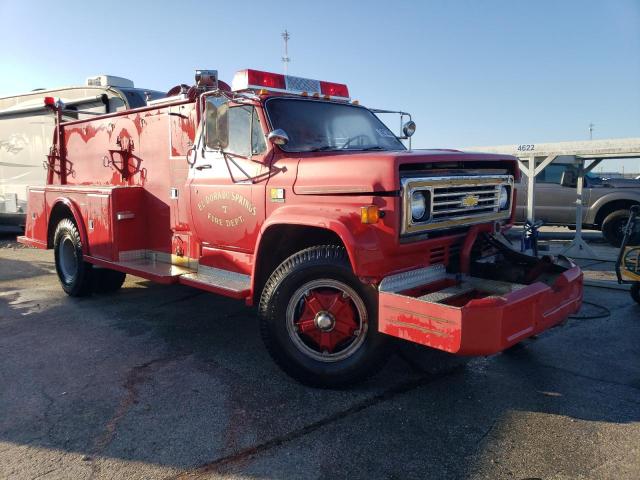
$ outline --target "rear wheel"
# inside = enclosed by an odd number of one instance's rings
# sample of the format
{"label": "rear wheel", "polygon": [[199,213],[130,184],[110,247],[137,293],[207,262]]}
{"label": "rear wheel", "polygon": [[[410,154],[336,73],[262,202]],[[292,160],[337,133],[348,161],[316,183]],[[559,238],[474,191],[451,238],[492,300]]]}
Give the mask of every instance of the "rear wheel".
{"label": "rear wheel", "polygon": [[85,296],[91,294],[92,284],[92,265],[83,261],[83,247],[80,235],[76,225],[71,219],[65,218],[60,221],[54,233],[54,254],[56,270],[63,290],[70,296]]}
{"label": "rear wheel", "polygon": [[631,295],[634,300],[638,303],[640,304],[640,282],[636,282],[631,285]]}
{"label": "rear wheel", "polygon": [[602,224],[602,229],[603,237],[612,245],[616,247],[620,247],[624,234],[624,228],[628,221],[630,215],[629,210],[617,210],[606,216]]}
{"label": "rear wheel", "polygon": [[263,291],[260,302],[261,332],[267,349],[277,364],[289,375],[304,384],[317,387],[334,388],[344,387],[362,380],[379,370],[387,357],[387,339],[377,332],[377,298],[375,289],[362,284],[351,271],[344,248],[336,246],[317,246],[299,252],[285,260],[270,277]]}
{"label": "rear wheel", "polygon": [[94,268],[92,273],[93,277],[94,292],[99,293],[109,293],[114,292],[121,288],[126,278],[126,274],[122,272],[105,268]]}

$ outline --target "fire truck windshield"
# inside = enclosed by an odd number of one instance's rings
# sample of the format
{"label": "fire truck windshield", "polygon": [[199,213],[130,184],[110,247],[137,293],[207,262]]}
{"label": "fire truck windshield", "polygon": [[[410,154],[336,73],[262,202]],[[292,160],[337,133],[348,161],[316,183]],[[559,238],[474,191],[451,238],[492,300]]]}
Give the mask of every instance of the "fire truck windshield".
{"label": "fire truck windshield", "polygon": [[338,151],[342,150],[355,151],[378,150],[405,150],[404,146],[382,121],[366,108],[348,104],[306,99],[274,97],[267,100],[265,106],[272,128],[285,130],[289,138],[288,144],[280,146],[284,151],[293,152]]}

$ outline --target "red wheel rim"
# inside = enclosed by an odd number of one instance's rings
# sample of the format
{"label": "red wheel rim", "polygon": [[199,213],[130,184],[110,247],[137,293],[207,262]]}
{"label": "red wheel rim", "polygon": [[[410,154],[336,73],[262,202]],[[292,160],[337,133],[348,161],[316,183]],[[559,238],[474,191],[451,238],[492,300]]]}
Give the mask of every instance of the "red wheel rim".
{"label": "red wheel rim", "polygon": [[304,353],[316,359],[323,361],[335,361],[343,359],[351,355],[361,346],[366,330],[366,308],[363,301],[351,287],[335,280],[324,279],[310,282],[298,289],[292,297],[287,310],[287,320],[289,333],[296,346]]}

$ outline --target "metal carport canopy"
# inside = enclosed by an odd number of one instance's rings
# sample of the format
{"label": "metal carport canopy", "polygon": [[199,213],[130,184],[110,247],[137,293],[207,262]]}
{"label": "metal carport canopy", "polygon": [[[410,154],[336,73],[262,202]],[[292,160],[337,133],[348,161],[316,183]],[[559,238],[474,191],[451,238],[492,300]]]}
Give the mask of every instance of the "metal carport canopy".
{"label": "metal carport canopy", "polygon": [[[582,207],[583,177],[605,159],[616,159],[640,157],[640,138],[622,138],[597,140],[544,143],[531,143],[496,146],[477,146],[465,148],[462,150],[513,155],[518,158],[521,170],[528,177],[527,206],[527,218],[533,222],[535,217],[535,177],[551,163],[559,157],[563,157],[561,163],[575,163],[578,167],[576,211],[576,232],[572,243],[562,252],[578,257],[598,257],[582,238]],[[589,166],[585,168],[585,160],[594,160]]]}

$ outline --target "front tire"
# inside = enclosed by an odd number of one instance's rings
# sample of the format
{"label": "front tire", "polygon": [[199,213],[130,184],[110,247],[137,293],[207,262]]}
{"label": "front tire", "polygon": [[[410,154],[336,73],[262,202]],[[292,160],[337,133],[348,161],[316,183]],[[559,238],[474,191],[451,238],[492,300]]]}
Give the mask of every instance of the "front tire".
{"label": "front tire", "polygon": [[294,254],[282,263],[271,276],[264,287],[259,306],[262,338],[268,351],[276,363],[289,375],[305,385],[323,388],[340,388],[362,381],[380,369],[388,357],[388,339],[377,332],[377,292],[372,288],[361,283],[351,270],[344,248],[337,246],[315,246]]}
{"label": "front tire", "polygon": [[89,295],[92,289],[92,265],[83,261],[83,247],[80,235],[76,225],[71,219],[65,218],[60,221],[54,233],[54,254],[56,270],[63,290],[70,296],[79,297]]}

